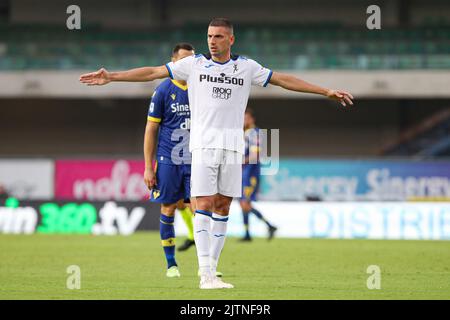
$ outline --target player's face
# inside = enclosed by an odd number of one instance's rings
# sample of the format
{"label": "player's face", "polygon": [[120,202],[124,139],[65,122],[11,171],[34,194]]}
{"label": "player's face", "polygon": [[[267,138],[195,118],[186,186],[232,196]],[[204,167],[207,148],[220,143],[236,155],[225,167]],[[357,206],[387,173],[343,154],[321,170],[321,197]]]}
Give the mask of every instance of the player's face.
{"label": "player's face", "polygon": [[172,56],[172,62],[175,62],[179,60],[189,56],[194,55],[194,51],[190,50],[182,49],[180,49],[176,54]]}
{"label": "player's face", "polygon": [[245,113],[244,120],[244,129],[246,129],[253,126],[254,124],[254,119],[249,113]]}
{"label": "player's face", "polygon": [[221,57],[230,53],[230,49],[234,42],[234,37],[230,29],[225,27],[221,27],[209,26],[208,31],[208,44],[209,50],[212,56],[217,57]]}

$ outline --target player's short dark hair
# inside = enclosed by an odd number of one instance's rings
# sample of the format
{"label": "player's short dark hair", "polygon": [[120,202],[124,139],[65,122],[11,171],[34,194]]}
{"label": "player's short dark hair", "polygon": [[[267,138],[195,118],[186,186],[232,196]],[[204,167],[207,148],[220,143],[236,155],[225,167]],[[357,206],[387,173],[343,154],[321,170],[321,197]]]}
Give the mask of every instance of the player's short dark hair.
{"label": "player's short dark hair", "polygon": [[210,23],[209,26],[220,27],[225,27],[231,30],[230,31],[232,34],[233,32],[233,25],[229,19],[225,18],[213,18]]}
{"label": "player's short dark hair", "polygon": [[172,56],[176,55],[181,49],[182,49],[190,51],[195,51],[194,46],[188,43],[179,43],[177,44],[176,44],[172,51]]}

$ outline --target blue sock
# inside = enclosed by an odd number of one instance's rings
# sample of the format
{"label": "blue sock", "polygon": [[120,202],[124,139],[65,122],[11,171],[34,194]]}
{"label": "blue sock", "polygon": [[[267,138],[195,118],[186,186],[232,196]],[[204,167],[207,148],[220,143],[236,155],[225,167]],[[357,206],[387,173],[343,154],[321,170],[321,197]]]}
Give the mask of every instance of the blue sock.
{"label": "blue sock", "polygon": [[167,262],[168,268],[173,266],[177,266],[175,259],[175,240],[174,221],[174,217],[169,217],[162,214],[160,216],[160,231],[161,241],[164,251]]}
{"label": "blue sock", "polygon": [[251,212],[258,218],[264,222],[265,222],[268,227],[271,227],[270,223],[266,220],[265,219],[262,215],[261,212],[254,208],[251,208],[253,209],[249,212]]}
{"label": "blue sock", "polygon": [[250,237],[249,228],[249,212],[246,212],[242,211],[243,213],[243,218],[245,230],[245,237]]}

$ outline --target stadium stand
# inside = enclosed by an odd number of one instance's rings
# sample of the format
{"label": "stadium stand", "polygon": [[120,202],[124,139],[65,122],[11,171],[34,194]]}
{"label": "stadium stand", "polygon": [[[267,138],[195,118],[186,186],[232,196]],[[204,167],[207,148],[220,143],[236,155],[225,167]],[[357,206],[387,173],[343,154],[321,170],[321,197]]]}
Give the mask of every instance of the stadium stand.
{"label": "stadium stand", "polygon": [[[445,21],[442,25],[434,24],[403,28],[387,28],[380,32],[331,24],[310,26],[294,25],[279,25],[268,28],[261,25],[251,25],[239,26],[235,34],[240,40],[235,47],[236,52],[249,56],[258,56],[260,61],[277,69],[295,70],[316,69],[350,69],[363,70],[386,69],[402,70],[411,69],[450,69],[450,26]],[[199,52],[206,51],[205,33],[204,25],[189,25],[184,28],[172,28],[131,31],[106,30],[94,25],[87,26],[81,31],[68,33],[64,26],[57,28],[53,26],[0,25],[0,70],[60,69],[64,70],[96,68],[100,63],[111,68],[120,69],[143,65],[157,65],[166,61],[172,44],[181,41],[188,41],[194,44]]]}
{"label": "stadium stand", "polygon": [[425,119],[420,123],[402,132],[397,140],[390,142],[381,149],[380,155],[389,156],[414,156],[420,158],[427,158],[443,156],[450,156],[450,108],[436,112],[436,113]]}

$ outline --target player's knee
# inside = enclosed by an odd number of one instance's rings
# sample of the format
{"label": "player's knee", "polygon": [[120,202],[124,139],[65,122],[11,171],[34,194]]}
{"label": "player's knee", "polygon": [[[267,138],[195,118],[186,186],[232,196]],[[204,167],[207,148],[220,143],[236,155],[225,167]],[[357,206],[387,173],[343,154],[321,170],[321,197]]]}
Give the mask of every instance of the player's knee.
{"label": "player's knee", "polygon": [[176,204],[162,204],[161,207],[161,212],[162,214],[170,217],[174,216],[176,207],[177,207]]}
{"label": "player's knee", "polygon": [[184,202],[183,198],[182,200],[179,200],[176,205],[176,208],[179,210],[183,210],[186,206],[184,203]]}
{"label": "player's knee", "polygon": [[227,215],[229,214],[230,206],[231,205],[229,205],[223,204],[225,205],[220,205],[216,206],[214,212],[221,215]]}
{"label": "player's knee", "polygon": [[196,209],[208,211],[210,211],[210,212],[214,210],[214,197],[210,196],[203,196],[201,197],[196,197]]}
{"label": "player's knee", "polygon": [[251,210],[251,206],[249,202],[247,201],[240,201],[241,208],[245,214]]}
{"label": "player's knee", "polygon": [[224,215],[228,215],[230,207],[231,202],[232,201],[227,198],[222,197],[218,197],[215,199],[214,208],[215,213],[221,214]]}
{"label": "player's knee", "polygon": [[196,208],[196,203],[195,198],[191,198],[191,200],[190,204],[187,204],[190,208],[192,212],[196,212],[195,211],[197,207]]}

